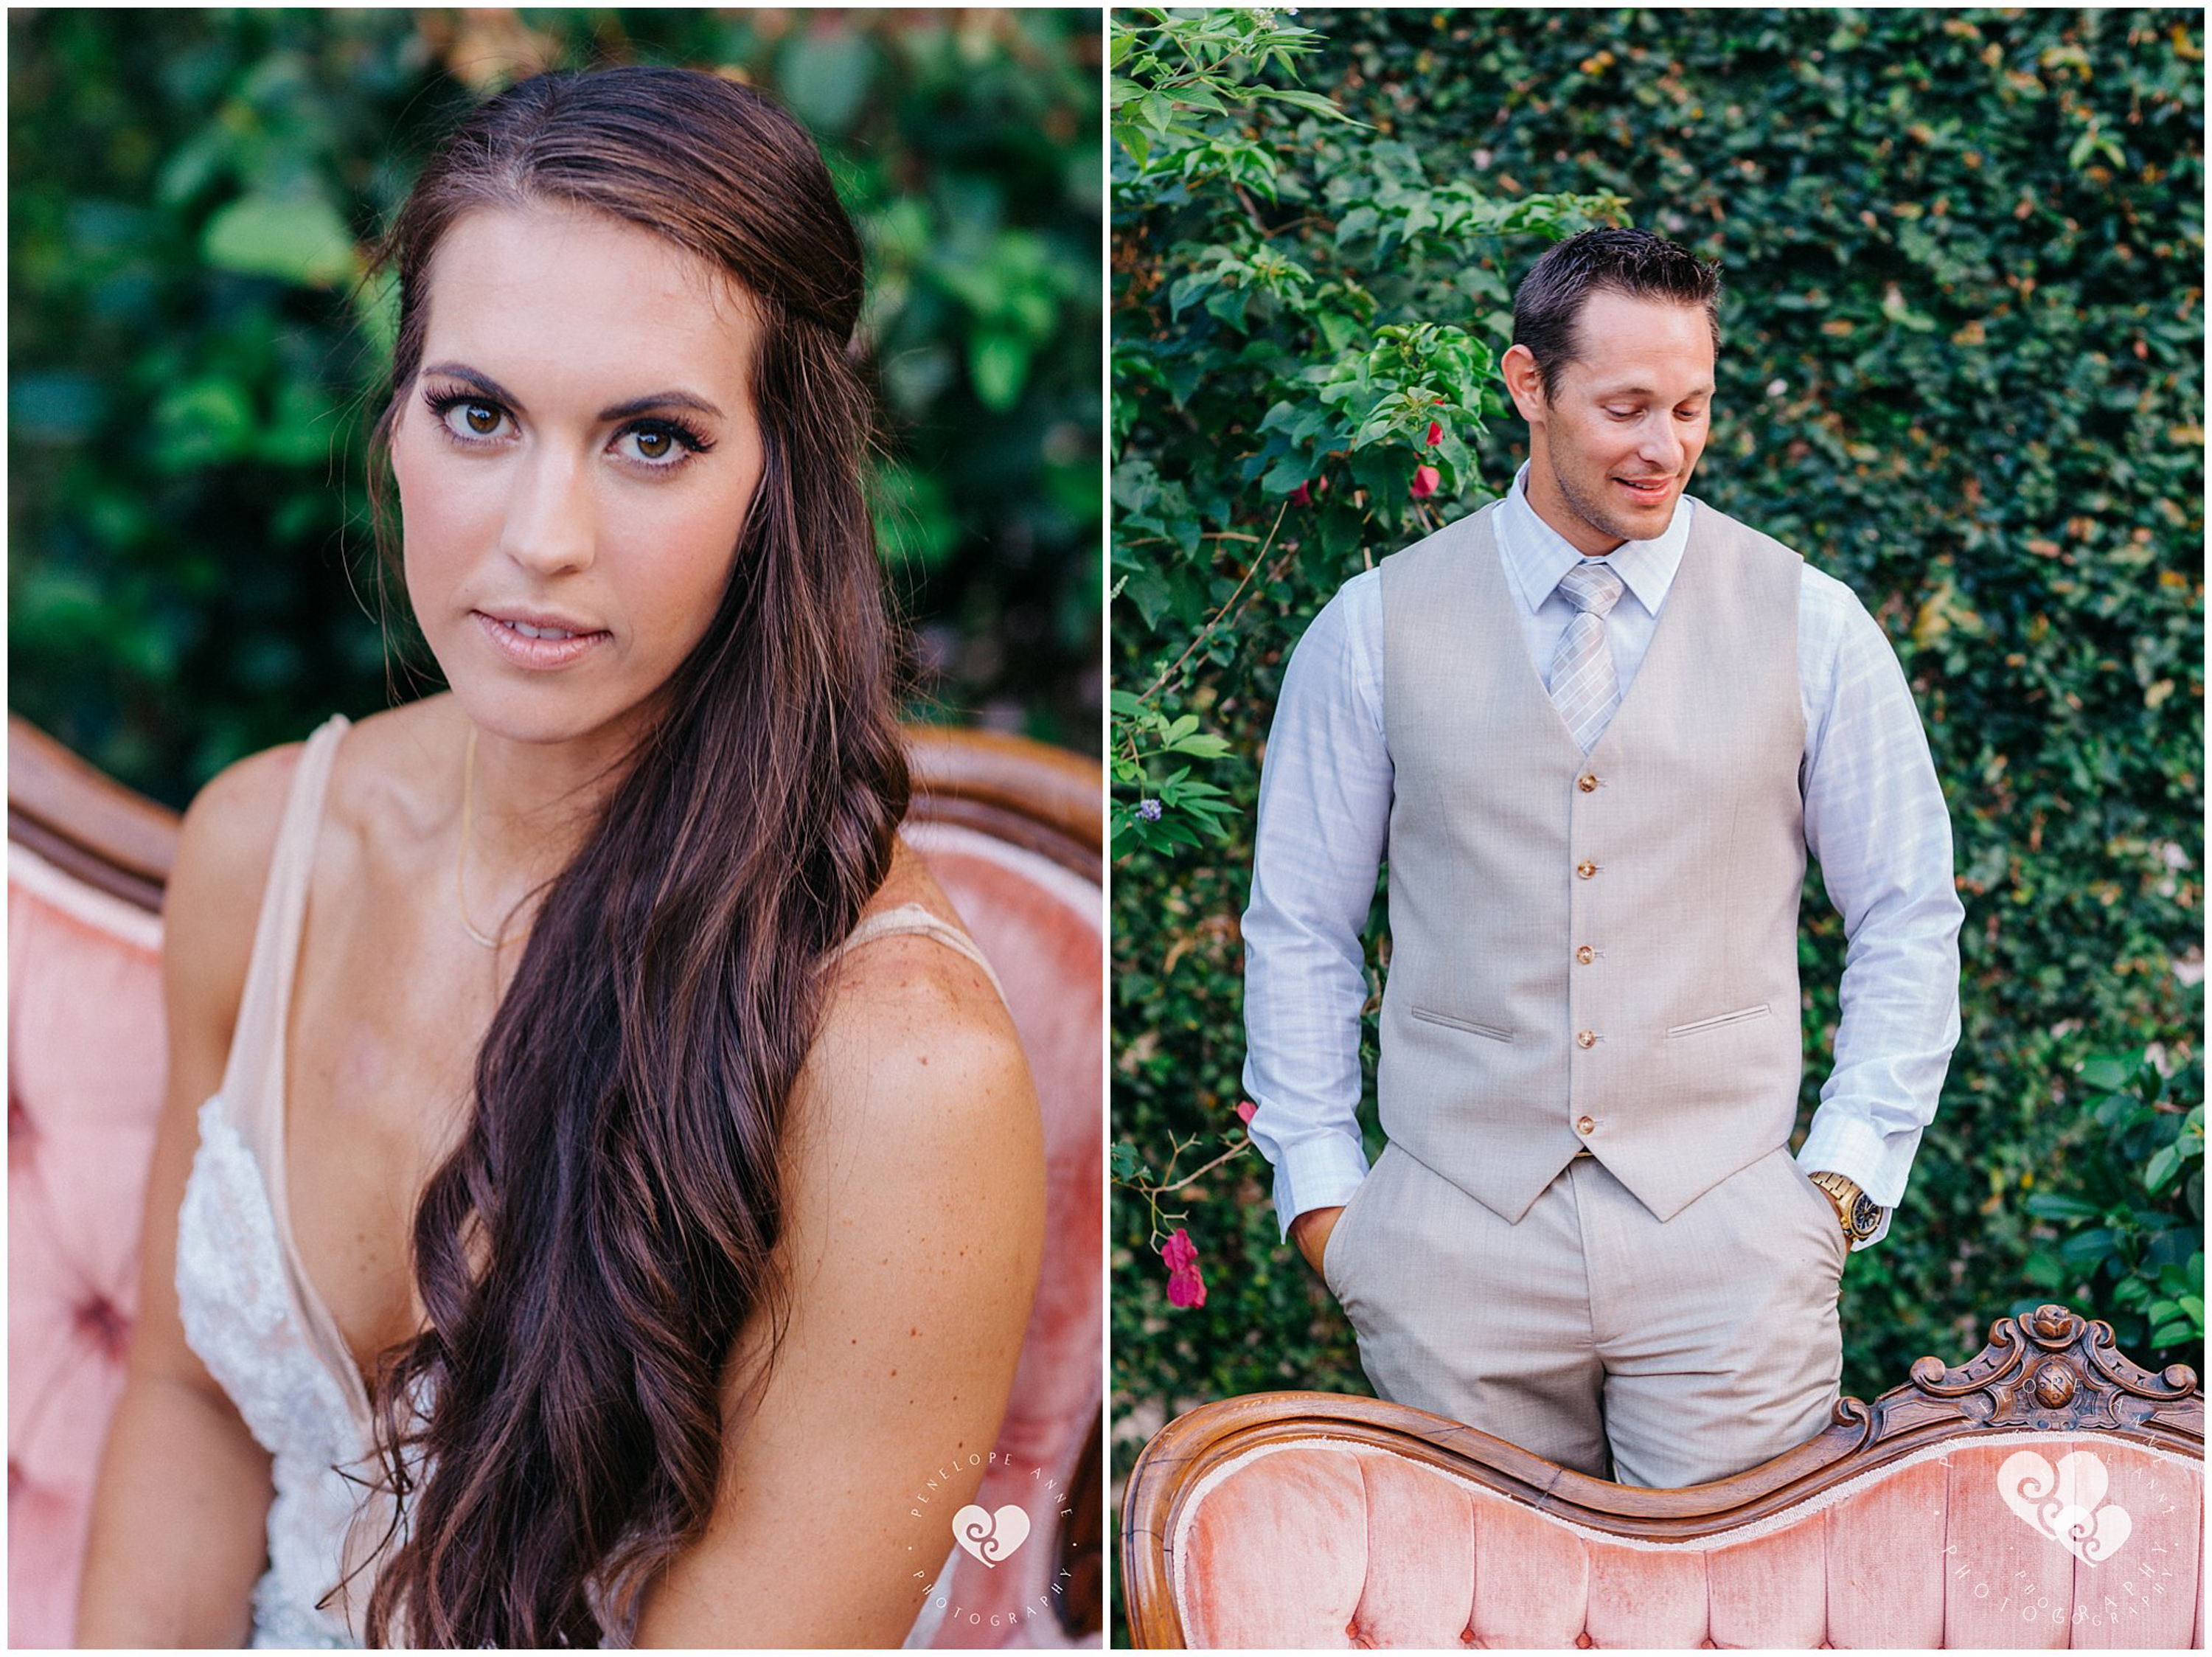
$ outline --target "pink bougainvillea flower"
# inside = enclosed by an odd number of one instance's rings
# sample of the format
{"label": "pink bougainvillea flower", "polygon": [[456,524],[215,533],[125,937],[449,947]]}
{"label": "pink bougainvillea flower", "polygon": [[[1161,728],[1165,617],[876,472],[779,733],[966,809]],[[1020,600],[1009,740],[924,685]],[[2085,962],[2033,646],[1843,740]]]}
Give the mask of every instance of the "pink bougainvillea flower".
{"label": "pink bougainvillea flower", "polygon": [[1439,422],[1431,421],[1427,430],[1426,442],[1430,446],[1435,446],[1440,443],[1443,434],[1443,427]]}
{"label": "pink bougainvillea flower", "polygon": [[1410,488],[1411,497],[1417,499],[1427,498],[1435,493],[1440,482],[1440,474],[1437,467],[1426,465],[1416,468]]}
{"label": "pink bougainvillea flower", "polygon": [[1161,1250],[1162,1259],[1170,1268],[1168,1298],[1171,1305],[1183,1308],[1203,1307],[1206,1298],[1204,1284],[1197,1265],[1197,1252],[1186,1230],[1178,1228]]}
{"label": "pink bougainvillea flower", "polygon": [[1301,484],[1291,495],[1289,498],[1292,503],[1304,508],[1312,504],[1310,490],[1310,480]]}
{"label": "pink bougainvillea flower", "polygon": [[1249,1125],[1256,1113],[1256,1106],[1250,1101],[1239,1102],[1236,1108],[1237,1115],[1243,1123]]}

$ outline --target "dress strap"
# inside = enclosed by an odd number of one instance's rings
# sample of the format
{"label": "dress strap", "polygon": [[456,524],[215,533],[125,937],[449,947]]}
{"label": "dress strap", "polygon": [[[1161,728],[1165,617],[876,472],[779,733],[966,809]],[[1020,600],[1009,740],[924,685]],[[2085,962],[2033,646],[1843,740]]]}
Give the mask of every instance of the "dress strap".
{"label": "dress strap", "polygon": [[970,937],[918,903],[908,902],[864,918],[842,942],[830,952],[829,959],[834,961],[852,951],[882,938],[895,935],[922,935],[940,942],[975,964],[983,972],[1004,1003],[1006,993],[991,965]]}
{"label": "dress strap", "polygon": [[343,715],[335,715],[310,735],[296,764],[264,886],[244,990],[222,1086],[225,1112],[259,1157],[271,1140],[269,1106],[283,1097],[284,1035],[327,785],[340,740],[350,723]]}

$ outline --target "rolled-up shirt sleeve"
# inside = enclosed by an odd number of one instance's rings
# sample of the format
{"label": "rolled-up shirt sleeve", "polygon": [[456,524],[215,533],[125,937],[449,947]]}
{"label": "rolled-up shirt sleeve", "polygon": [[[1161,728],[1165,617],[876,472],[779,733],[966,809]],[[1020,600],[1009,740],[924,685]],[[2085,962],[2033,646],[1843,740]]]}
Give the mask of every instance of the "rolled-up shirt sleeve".
{"label": "rolled-up shirt sleeve", "polygon": [[1373,900],[1388,831],[1394,777],[1382,720],[1379,572],[1370,570],[1347,582],[1310,625],[1287,664],[1262,765],[1250,902],[1242,919],[1245,958],[1246,1090],[1257,1107],[1249,1131],[1275,1171],[1273,1197],[1283,1237],[1300,1212],[1345,1203],[1368,1170],[1358,1125],[1360,1020],[1368,990],[1361,937]]}
{"label": "rolled-up shirt sleeve", "polygon": [[1951,1053],[1960,1034],[1958,935],[1965,911],[1955,889],[1951,825],[1918,711],[1888,637],[1848,588],[1808,572],[1808,601],[1829,608],[1834,649],[1826,694],[1808,697],[1808,722],[1818,721],[1804,783],[1804,825],[1808,848],[1819,861],[1828,898],[1843,919],[1847,941],[1833,1063],[1798,1161],[1807,1169],[1842,1173],[1887,1209],[1900,1202],[1922,1135],[1935,1116]]}

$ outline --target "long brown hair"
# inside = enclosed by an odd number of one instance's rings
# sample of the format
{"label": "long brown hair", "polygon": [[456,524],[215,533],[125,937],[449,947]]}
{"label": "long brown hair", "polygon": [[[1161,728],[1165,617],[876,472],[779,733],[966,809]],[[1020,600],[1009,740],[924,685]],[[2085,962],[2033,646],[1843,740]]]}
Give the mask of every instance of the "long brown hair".
{"label": "long brown hair", "polygon": [[665,716],[639,748],[579,853],[548,888],[519,967],[483,1041],[466,1136],[422,1195],[412,1229],[413,1270],[428,1327],[383,1356],[373,1389],[382,1479],[398,1514],[367,1606],[368,1640],[448,1647],[591,1645],[634,1612],[638,1590],[706,1525],[717,1487],[726,1359],[757,1308],[779,1329],[788,1309],[769,1264],[784,1219],[777,1159],[786,1105],[818,1020],[817,969],[885,876],[909,785],[894,712],[903,656],[887,612],[860,472],[872,429],[871,400],[848,355],[863,293],[860,247],[813,142],[787,113],[742,86],[692,70],[636,67],[528,79],[477,108],[426,166],[380,251],[401,286],[390,396],[372,439],[371,489],[381,541],[392,428],[421,364],[431,255],[458,216],[475,209],[580,204],[648,228],[724,270],[751,296],[763,325],[751,388],[766,459],[713,624],[667,686]]}

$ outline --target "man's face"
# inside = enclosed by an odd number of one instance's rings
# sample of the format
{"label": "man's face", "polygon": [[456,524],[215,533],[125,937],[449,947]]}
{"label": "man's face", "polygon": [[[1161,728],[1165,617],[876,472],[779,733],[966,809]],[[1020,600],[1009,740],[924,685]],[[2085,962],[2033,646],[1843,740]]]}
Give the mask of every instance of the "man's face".
{"label": "man's face", "polygon": [[1561,367],[1553,396],[1544,399],[1533,359],[1522,346],[1508,352],[1508,385],[1530,429],[1529,503],[1586,556],[1607,552],[1626,539],[1650,539],[1664,532],[1707,440],[1716,355],[1705,309],[1600,290],[1587,298],[1576,323],[1576,357]]}

